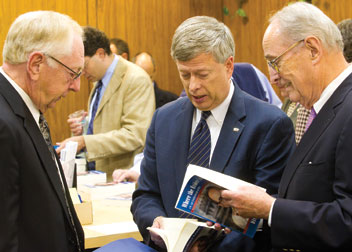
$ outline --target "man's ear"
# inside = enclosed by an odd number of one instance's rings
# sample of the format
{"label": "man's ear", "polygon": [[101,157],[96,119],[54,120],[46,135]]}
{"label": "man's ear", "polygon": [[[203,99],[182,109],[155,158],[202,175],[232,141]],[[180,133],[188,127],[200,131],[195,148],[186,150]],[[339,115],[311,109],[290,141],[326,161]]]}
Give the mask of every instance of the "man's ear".
{"label": "man's ear", "polygon": [[102,48],[98,48],[95,54],[100,58],[104,58],[106,54],[105,50]]}
{"label": "man's ear", "polygon": [[225,61],[225,66],[227,70],[228,77],[231,78],[234,68],[234,58],[235,57],[231,56]]}
{"label": "man's ear", "polygon": [[31,79],[34,80],[38,80],[41,70],[42,64],[45,60],[45,57],[43,53],[39,52],[34,52],[29,55],[27,63],[27,71],[29,74]]}
{"label": "man's ear", "polygon": [[323,47],[322,43],[317,37],[313,36],[310,36],[306,38],[304,42],[306,47],[309,51],[309,55],[312,62],[314,64],[319,62],[322,56],[323,51]]}

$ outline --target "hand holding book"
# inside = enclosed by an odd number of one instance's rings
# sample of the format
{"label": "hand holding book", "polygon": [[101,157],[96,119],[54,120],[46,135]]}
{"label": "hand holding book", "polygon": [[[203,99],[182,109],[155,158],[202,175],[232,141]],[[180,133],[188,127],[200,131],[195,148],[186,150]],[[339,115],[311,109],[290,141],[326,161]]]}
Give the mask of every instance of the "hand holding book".
{"label": "hand holding book", "polygon": [[233,202],[231,197],[225,197],[226,201],[222,199],[226,194],[223,196],[223,190],[230,189],[231,193],[235,193],[243,187],[257,188],[264,193],[265,189],[249,183],[215,171],[194,165],[189,165],[187,169],[180,193],[175,207],[180,210],[211,222],[220,224],[224,228],[228,228],[232,230],[240,232],[250,237],[253,237],[256,231],[260,221],[260,219],[252,218],[244,218],[235,214],[232,207],[235,206],[240,205],[241,202]]}

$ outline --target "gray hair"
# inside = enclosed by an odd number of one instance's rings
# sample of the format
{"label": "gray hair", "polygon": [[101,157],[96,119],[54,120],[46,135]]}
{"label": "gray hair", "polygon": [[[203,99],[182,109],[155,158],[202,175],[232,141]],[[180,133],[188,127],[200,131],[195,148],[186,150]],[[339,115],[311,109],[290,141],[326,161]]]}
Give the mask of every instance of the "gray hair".
{"label": "gray hair", "polygon": [[344,49],[343,53],[345,58],[347,62],[352,62],[352,19],[346,19],[337,24],[337,25],[341,33],[343,39],[344,45]]}
{"label": "gray hair", "polygon": [[285,36],[293,41],[298,41],[303,39],[308,36],[315,36],[320,40],[325,48],[332,49],[343,50],[343,43],[341,34],[334,22],[319,9],[312,4],[301,2],[296,2],[285,7],[276,13],[269,19],[270,23],[277,22],[282,32]]}
{"label": "gray hair", "polygon": [[74,34],[82,35],[82,29],[78,23],[70,18],[69,16],[52,11],[33,11],[20,15],[13,23],[10,28],[6,38],[3,50],[3,57],[4,61],[13,64],[18,64],[27,62],[29,55],[33,52],[38,51],[52,55],[59,56],[70,55],[72,48]]}
{"label": "gray hair", "polygon": [[211,53],[216,61],[219,63],[224,63],[228,57],[235,55],[235,45],[233,37],[230,30],[224,23],[220,22],[214,18],[205,16],[196,16],[186,20],[177,28],[173,37],[171,49],[171,55],[174,60],[187,61],[192,59],[202,53]]}

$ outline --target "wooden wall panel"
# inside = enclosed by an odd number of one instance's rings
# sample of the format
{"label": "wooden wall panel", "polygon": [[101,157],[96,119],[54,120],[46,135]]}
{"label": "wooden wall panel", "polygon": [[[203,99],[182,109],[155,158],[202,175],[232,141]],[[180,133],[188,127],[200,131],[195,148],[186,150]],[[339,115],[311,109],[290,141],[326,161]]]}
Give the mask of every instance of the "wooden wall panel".
{"label": "wooden wall panel", "polygon": [[126,41],[129,45],[131,57],[137,53],[143,51],[147,51],[151,53],[155,59],[157,67],[157,72],[155,77],[159,87],[169,90],[177,94],[179,94],[183,88],[178,76],[178,73],[175,64],[171,58],[170,51],[172,36],[178,25],[187,18],[196,15],[207,15],[214,16],[221,20],[222,18],[222,1],[204,0],[187,0],[175,1],[153,0],[144,1],[128,0],[124,1],[98,0],[98,22],[97,27],[105,32],[110,37],[117,37]]}
{"label": "wooden wall panel", "polygon": [[[264,58],[262,46],[262,39],[267,25],[267,21],[271,14],[285,6],[291,0],[268,0],[264,1],[258,0],[248,1],[244,3],[242,7],[245,11],[248,17],[248,21],[246,23],[244,19],[234,14],[239,7],[238,1],[228,0],[224,0],[224,6],[227,6],[231,14],[230,16],[224,16],[224,23],[229,27],[233,34],[236,46],[235,62],[247,62],[253,64],[265,74],[268,76],[267,64]],[[273,86],[275,90],[277,86]]]}
{"label": "wooden wall panel", "polygon": [[319,8],[327,15],[336,23],[337,23],[343,20],[343,19],[352,18],[352,1],[350,0],[341,0],[337,1],[333,0],[312,0],[313,4],[317,6]]}
{"label": "wooden wall panel", "polygon": [[[161,88],[169,90],[177,94],[181,92],[182,87],[175,64],[170,55],[171,40],[174,32],[178,25],[187,18],[196,15],[206,15],[214,17],[228,25],[234,35],[236,46],[235,62],[251,62],[267,75],[267,66],[263,56],[261,43],[269,14],[280,9],[293,0],[255,0],[247,1],[242,5],[249,18],[247,24],[238,16],[230,17],[222,15],[222,7],[227,6],[232,13],[238,9],[238,0],[180,0],[176,1],[156,0],[78,0],[74,1],[68,0],[2,0],[0,4],[0,14],[2,18],[0,25],[0,47],[1,49],[10,25],[17,16],[28,11],[43,9],[58,11],[69,15],[82,25],[89,25],[104,30],[109,37],[120,37],[129,43],[131,56],[141,51],[148,51],[154,56],[157,66],[156,80]],[[81,91],[77,93],[71,93],[64,99],[57,104],[55,109],[49,110],[46,114],[53,137],[53,142],[60,141],[68,137],[70,133],[66,122],[68,114],[78,109],[87,108],[88,95],[92,85],[83,77],[81,77]],[[352,16],[352,2],[348,0],[313,0],[313,3],[323,10],[335,23]]]}
{"label": "wooden wall panel", "polygon": [[[268,0],[264,1],[258,0],[254,0],[250,1],[247,1],[243,4],[243,8],[247,14],[248,18],[248,23],[243,22],[243,19],[238,16],[224,16],[224,23],[229,26],[229,27],[233,33],[236,45],[236,51],[235,62],[248,62],[253,64],[268,76],[267,64],[263,57],[262,40],[267,25],[267,21],[271,14],[284,7],[290,2],[295,2],[291,0]],[[338,1],[332,0],[313,0],[312,2],[326,14],[336,23],[347,18],[352,18],[352,2],[349,0],[342,0]],[[228,7],[232,14],[239,8],[238,3],[240,1],[228,0],[224,0],[224,6]],[[275,85],[273,89],[277,89]]]}

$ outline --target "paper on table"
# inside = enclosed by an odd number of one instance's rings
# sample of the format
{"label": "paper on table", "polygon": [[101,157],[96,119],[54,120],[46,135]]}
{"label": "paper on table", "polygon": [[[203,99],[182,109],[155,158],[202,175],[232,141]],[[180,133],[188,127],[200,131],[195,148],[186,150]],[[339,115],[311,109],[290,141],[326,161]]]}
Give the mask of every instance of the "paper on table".
{"label": "paper on table", "polygon": [[87,229],[101,233],[105,235],[109,235],[119,233],[125,233],[138,231],[138,228],[136,224],[132,221],[129,221],[125,222],[121,222],[108,224],[96,225],[89,225],[83,226]]}

